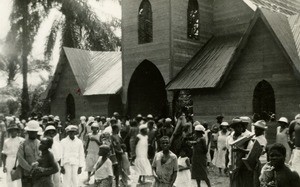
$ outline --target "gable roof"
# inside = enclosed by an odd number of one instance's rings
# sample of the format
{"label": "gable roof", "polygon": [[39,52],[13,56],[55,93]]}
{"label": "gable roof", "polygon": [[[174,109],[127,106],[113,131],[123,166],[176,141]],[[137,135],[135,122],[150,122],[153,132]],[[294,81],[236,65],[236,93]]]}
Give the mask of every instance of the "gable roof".
{"label": "gable roof", "polygon": [[[92,95],[106,95],[115,94],[121,90],[122,84],[122,67],[121,52],[113,52],[91,51],[65,47],[62,47],[65,53],[69,64],[77,82],[82,94],[85,96]],[[64,62],[60,61],[57,66],[53,77],[45,92],[42,94],[41,99],[46,99],[51,96],[54,92],[58,84],[59,79],[61,74],[63,70]]]}
{"label": "gable roof", "polygon": [[230,36],[220,36],[212,38],[204,48],[197,53],[177,76],[168,84],[167,89],[169,90],[184,89],[207,88],[211,88],[216,87],[218,83],[223,75],[238,46],[241,36],[237,35]]}
{"label": "gable roof", "polygon": [[[290,60],[295,72],[300,73],[300,55],[299,51],[300,35],[299,37],[300,30],[299,26],[300,22],[299,15],[296,17],[290,17],[264,9],[258,8],[246,32],[241,37],[235,36],[230,36],[216,37],[209,41],[190,61],[167,86],[168,90],[188,89],[211,88],[220,87],[229,73],[235,61],[239,55],[241,50],[244,46],[258,18],[261,18],[267,26],[278,43],[286,55]],[[227,37],[230,40],[226,40]]]}

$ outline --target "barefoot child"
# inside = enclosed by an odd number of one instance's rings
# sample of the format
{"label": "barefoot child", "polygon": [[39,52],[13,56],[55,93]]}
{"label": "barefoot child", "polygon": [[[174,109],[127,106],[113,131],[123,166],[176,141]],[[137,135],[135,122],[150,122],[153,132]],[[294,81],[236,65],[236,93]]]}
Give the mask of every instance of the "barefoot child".
{"label": "barefoot child", "polygon": [[140,128],[140,134],[137,135],[136,142],[136,151],[135,168],[138,175],[139,173],[139,178],[138,182],[141,183],[145,183],[145,176],[149,176],[152,175],[152,170],[151,165],[148,159],[148,144],[147,125],[145,124],[141,125],[140,124],[139,130]]}
{"label": "barefoot child", "polygon": [[109,157],[110,147],[107,145],[101,145],[99,148],[99,158],[92,171],[91,175],[96,175],[94,176],[95,180],[95,187],[112,187],[112,183],[113,179],[112,180],[113,174],[112,163],[108,157]]}

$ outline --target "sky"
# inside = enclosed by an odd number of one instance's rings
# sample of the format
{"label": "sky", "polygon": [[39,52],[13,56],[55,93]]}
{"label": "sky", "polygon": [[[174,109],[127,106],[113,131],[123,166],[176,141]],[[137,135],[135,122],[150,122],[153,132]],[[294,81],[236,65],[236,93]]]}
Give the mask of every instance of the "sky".
{"label": "sky", "polygon": [[[37,59],[43,60],[43,51],[45,44],[46,38],[49,31],[54,20],[61,17],[60,11],[53,9],[48,16],[41,25],[38,33],[33,44],[32,56]],[[88,0],[92,8],[98,16],[98,18],[104,21],[109,19],[110,15],[111,16],[121,19],[121,8],[118,2],[113,2],[110,0],[105,0],[104,3],[97,2],[96,0]],[[12,9],[13,1],[11,0],[0,0],[0,40],[4,41],[8,31],[10,30],[9,16]],[[47,78],[49,74],[45,71],[41,71],[43,72],[30,74],[28,77],[28,83],[33,86],[39,84],[43,80],[39,77]],[[52,74],[55,70],[55,69],[59,56],[61,33],[59,33],[55,44],[54,53],[50,63],[52,66]],[[7,77],[4,76],[3,72],[0,72],[0,76],[3,78],[0,78],[0,88],[5,86]],[[22,86],[22,76],[18,74],[15,81],[18,86]],[[121,37],[121,30],[116,31],[117,36]],[[0,43],[0,54],[3,49],[3,45],[4,44]]]}

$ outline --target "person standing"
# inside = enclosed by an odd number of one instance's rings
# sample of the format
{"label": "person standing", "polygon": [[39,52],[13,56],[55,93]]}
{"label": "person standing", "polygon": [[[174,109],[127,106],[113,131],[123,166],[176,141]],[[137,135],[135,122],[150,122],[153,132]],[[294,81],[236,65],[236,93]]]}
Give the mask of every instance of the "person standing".
{"label": "person standing", "polygon": [[100,135],[102,135],[98,133],[99,129],[99,126],[97,122],[94,122],[91,126],[92,133],[88,134],[88,137],[87,142],[85,147],[86,159],[86,170],[88,173],[88,177],[86,181],[85,182],[87,185],[90,180],[91,174],[91,173],[95,164],[97,161],[99,156],[98,155],[98,148],[100,145]]}
{"label": "person standing", "polygon": [[80,141],[84,141],[84,136],[86,133],[86,118],[85,116],[81,116],[80,119],[80,124],[78,126],[78,138],[82,140]]}
{"label": "person standing", "polygon": [[148,159],[148,144],[147,125],[145,124],[141,125],[140,124],[139,130],[140,128],[140,134],[137,135],[136,144],[136,152],[135,167],[136,171],[139,176],[139,178],[138,182],[143,184],[144,182],[145,184],[145,176],[149,176],[152,174],[151,167],[150,163]]}
{"label": "person standing", "polygon": [[96,163],[93,168],[91,175],[94,175],[95,181],[95,187],[112,187],[113,180],[113,176],[112,163],[110,159],[109,160],[110,146],[106,145],[101,145],[99,148],[99,157]]}
{"label": "person standing", "polygon": [[281,143],[286,148],[286,152],[285,163],[288,163],[290,159],[291,155],[291,149],[288,142],[289,142],[289,131],[288,124],[289,126],[288,119],[284,117],[282,117],[278,120],[278,124],[276,136],[276,143]]}
{"label": "person standing", "polygon": [[6,185],[9,187],[20,187],[22,186],[21,179],[13,181],[12,182],[10,173],[12,170],[16,162],[16,159],[19,146],[24,140],[24,139],[18,136],[17,135],[19,131],[19,129],[17,125],[15,124],[10,124],[12,125],[8,126],[7,130],[10,134],[10,136],[9,138],[5,140],[2,152],[3,172],[6,173],[7,173],[6,178]]}
{"label": "person standing", "polygon": [[32,173],[33,177],[34,184],[33,187],[54,187],[54,184],[52,178],[52,174],[58,173],[59,169],[58,164],[55,160],[53,154],[48,150],[52,147],[53,141],[53,139],[49,137],[41,138],[41,142],[39,146],[39,150],[41,151],[41,156],[36,163],[32,163],[37,166],[34,168]]}
{"label": "person standing", "polygon": [[225,173],[226,166],[225,162],[226,154],[227,150],[226,145],[227,136],[228,138],[230,131],[229,133],[228,128],[229,124],[226,122],[222,122],[220,126],[220,130],[218,134],[217,141],[217,147],[216,149],[214,158],[212,162],[215,166],[219,168],[219,172],[221,176],[222,172],[222,169],[224,169],[224,175]]}
{"label": "person standing", "polygon": [[26,132],[27,130],[28,138],[20,144],[17,155],[19,164],[22,168],[23,170],[22,183],[22,187],[33,187],[34,182],[33,184],[32,172],[35,167],[36,166],[32,166],[33,163],[37,161],[40,157],[39,156],[39,146],[40,142],[37,138],[37,134],[40,127],[38,122],[34,120],[32,120],[27,123],[25,130]]}
{"label": "person standing", "polygon": [[62,175],[63,173],[63,186],[74,187],[78,187],[78,175],[82,173],[82,168],[84,165],[84,150],[82,141],[76,136],[74,135],[76,134],[78,130],[77,126],[73,125],[69,125],[66,129],[68,136],[61,141],[62,149],[61,170]]}
{"label": "person standing", "polygon": [[285,147],[281,144],[280,143],[276,143],[272,145],[271,146],[268,153],[270,161],[262,168],[262,170],[261,174],[259,178],[262,186],[266,186],[287,187],[299,187],[300,185],[300,179],[299,175],[296,171],[292,171],[285,163],[285,159],[286,153]]}
{"label": "person standing", "polygon": [[153,173],[154,179],[155,177],[154,187],[172,187],[177,177],[178,165],[177,156],[173,153],[170,150],[170,140],[168,136],[163,136],[160,140],[160,146],[162,150],[155,155],[152,165]]}
{"label": "person standing", "polygon": [[208,151],[206,144],[206,141],[204,137],[205,129],[202,125],[199,125],[195,126],[195,140],[190,142],[193,144],[192,169],[192,179],[196,179],[197,183],[197,186],[200,187],[200,183],[203,179],[206,183],[208,187],[210,187],[211,186],[210,181],[208,178],[207,163],[207,157],[206,155]]}
{"label": "person standing", "polygon": [[136,147],[136,139],[139,132],[138,123],[134,120],[130,122],[130,128],[128,134],[129,138],[130,150],[130,154],[131,162],[132,164],[136,157],[135,151]]}
{"label": "person standing", "polygon": [[[44,137],[49,137],[53,139],[53,143],[51,148],[50,150],[52,153],[56,162],[58,163],[58,167],[59,167],[62,155],[62,148],[61,143],[59,139],[60,138],[55,138],[57,134],[57,131],[55,127],[51,125],[47,126],[44,132]],[[60,187],[62,184],[60,176],[60,172],[59,171],[52,175],[52,177],[54,185],[54,187]]]}
{"label": "person standing", "polygon": [[182,187],[186,186],[187,187],[191,186],[191,178],[190,165],[190,161],[187,155],[187,153],[188,149],[185,147],[183,147],[180,152],[180,156],[178,159],[178,172],[177,177],[175,182],[175,186],[178,187]]}

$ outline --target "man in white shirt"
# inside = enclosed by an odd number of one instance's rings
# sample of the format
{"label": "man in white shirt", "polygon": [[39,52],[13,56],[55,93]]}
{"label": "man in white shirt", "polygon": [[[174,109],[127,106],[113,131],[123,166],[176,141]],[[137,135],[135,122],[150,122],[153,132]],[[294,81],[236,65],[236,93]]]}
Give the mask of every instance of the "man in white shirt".
{"label": "man in white shirt", "polygon": [[74,187],[78,187],[78,175],[82,173],[82,168],[84,165],[85,160],[84,159],[84,150],[82,141],[76,136],[74,135],[76,134],[78,130],[77,126],[73,125],[69,125],[66,129],[68,136],[61,141],[62,149],[61,169],[61,173],[64,175],[63,178],[63,186]]}

